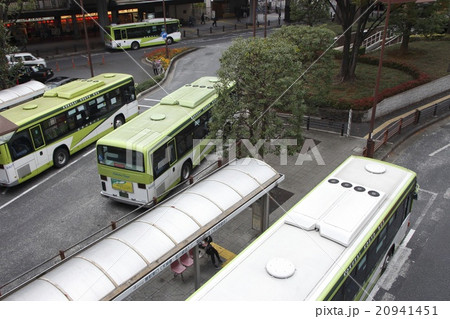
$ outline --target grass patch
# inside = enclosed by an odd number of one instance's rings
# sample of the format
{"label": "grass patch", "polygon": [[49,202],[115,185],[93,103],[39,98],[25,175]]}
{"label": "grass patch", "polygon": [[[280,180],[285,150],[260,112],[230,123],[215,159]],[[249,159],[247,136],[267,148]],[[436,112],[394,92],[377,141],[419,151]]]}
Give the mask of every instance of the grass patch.
{"label": "grass patch", "polygon": [[[405,56],[400,54],[400,44],[385,48],[384,61],[389,59],[413,66],[422,72],[428,75],[433,80],[437,79],[450,74],[448,70],[450,62],[449,54],[450,50],[450,39],[447,35],[446,40],[426,40],[410,42],[408,52]],[[344,83],[338,82],[333,83],[331,94],[332,99],[338,99],[343,98],[347,100],[355,100],[373,96],[375,88],[378,66],[358,62],[356,72],[356,80],[352,82],[348,82]],[[405,72],[382,65],[379,93],[380,91],[397,86],[413,79],[413,77]],[[334,74],[339,74],[341,60],[336,60],[334,66]],[[379,58],[381,52],[377,51],[367,55]]]}
{"label": "grass patch", "polygon": [[[356,80],[352,82],[347,82],[343,83],[339,82],[334,82],[332,90],[332,97],[337,99],[341,98],[350,99],[359,99],[374,95],[375,84],[378,67],[373,65],[369,65],[364,63],[358,63],[356,71]],[[380,90],[381,91],[387,88],[390,88],[413,79],[413,77],[406,73],[395,69],[387,68],[383,68],[381,73]],[[340,67],[340,61],[336,60],[334,66],[335,66],[334,70],[335,74],[338,74]]]}

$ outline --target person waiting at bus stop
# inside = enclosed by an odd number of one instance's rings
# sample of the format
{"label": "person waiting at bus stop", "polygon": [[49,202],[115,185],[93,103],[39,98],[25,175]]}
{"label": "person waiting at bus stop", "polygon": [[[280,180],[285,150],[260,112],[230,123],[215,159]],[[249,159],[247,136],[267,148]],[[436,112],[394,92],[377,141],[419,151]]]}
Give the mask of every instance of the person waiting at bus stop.
{"label": "person waiting at bus stop", "polygon": [[211,258],[212,263],[217,270],[219,267],[215,259],[217,256],[217,259],[220,265],[223,263],[217,250],[211,245],[212,241],[213,241],[211,236],[207,236],[204,240],[203,246],[204,244],[206,254],[210,256]]}

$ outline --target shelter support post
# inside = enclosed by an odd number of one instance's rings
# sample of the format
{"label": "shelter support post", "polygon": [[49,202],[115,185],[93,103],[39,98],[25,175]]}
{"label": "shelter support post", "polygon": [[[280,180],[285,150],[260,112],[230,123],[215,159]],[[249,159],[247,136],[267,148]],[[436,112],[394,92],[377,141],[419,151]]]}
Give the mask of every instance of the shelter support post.
{"label": "shelter support post", "polygon": [[261,232],[261,233],[265,231],[269,226],[269,196],[270,195],[266,194],[259,199],[254,203],[252,205],[252,228]]}
{"label": "shelter support post", "polygon": [[199,289],[201,285],[200,284],[200,271],[199,254],[199,250],[196,245],[196,247],[193,248],[193,254],[195,273],[194,272],[195,286],[195,290]]}

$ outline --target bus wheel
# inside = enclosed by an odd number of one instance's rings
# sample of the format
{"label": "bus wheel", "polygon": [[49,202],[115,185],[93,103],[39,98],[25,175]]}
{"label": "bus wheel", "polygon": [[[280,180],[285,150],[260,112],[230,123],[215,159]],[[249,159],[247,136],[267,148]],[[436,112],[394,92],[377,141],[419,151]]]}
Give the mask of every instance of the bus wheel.
{"label": "bus wheel", "polygon": [[64,166],[68,163],[69,159],[69,153],[66,148],[62,147],[56,149],[53,155],[53,162],[55,167],[60,168]]}
{"label": "bus wheel", "polygon": [[183,165],[181,171],[181,182],[185,181],[186,180],[190,177],[192,168],[192,165],[190,161],[186,161]]}
{"label": "bus wheel", "polygon": [[125,122],[124,117],[121,115],[119,115],[115,117],[114,122],[114,129],[115,129],[120,126],[124,124]]}
{"label": "bus wheel", "polygon": [[167,40],[167,44],[170,45],[173,43],[173,39],[170,37],[168,37]]}
{"label": "bus wheel", "polygon": [[135,41],[136,42],[132,42],[131,47],[132,50],[136,50],[140,48],[140,47],[139,43]]}

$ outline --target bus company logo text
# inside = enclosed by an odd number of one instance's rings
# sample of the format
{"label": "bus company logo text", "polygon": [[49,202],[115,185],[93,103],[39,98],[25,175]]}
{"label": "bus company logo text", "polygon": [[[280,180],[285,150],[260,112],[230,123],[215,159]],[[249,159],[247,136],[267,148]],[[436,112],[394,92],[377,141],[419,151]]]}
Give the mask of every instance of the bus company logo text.
{"label": "bus company logo text", "polygon": [[[280,159],[280,165],[284,166],[288,164],[288,146],[298,146],[296,139],[273,139],[269,141],[263,140],[259,140],[254,146],[249,139],[239,139],[239,144],[247,150],[250,155],[250,157],[262,160],[259,152],[264,145],[264,149],[269,148],[278,148],[278,155]],[[202,158],[201,153],[202,146],[215,146],[215,153],[207,156],[214,155],[218,157],[223,157],[226,151],[228,154],[228,158],[237,158],[237,147],[238,141],[230,139],[225,143],[220,139],[194,139],[194,165],[199,165]],[[317,165],[323,166],[325,163],[315,142],[313,139],[306,139],[303,143],[302,147],[299,153],[295,154],[296,158],[295,165],[302,165],[306,161],[316,161]]]}
{"label": "bus company logo text", "polygon": [[77,104],[84,101],[96,96],[100,94],[100,91],[98,91],[93,93],[76,100],[62,107],[62,109],[65,109]]}
{"label": "bus company logo text", "polygon": [[366,242],[362,248],[354,258],[347,268],[346,269],[343,274],[344,277],[348,276],[351,271],[360,259],[364,253],[372,243],[385,224],[385,220],[383,220],[377,228],[371,235]]}

